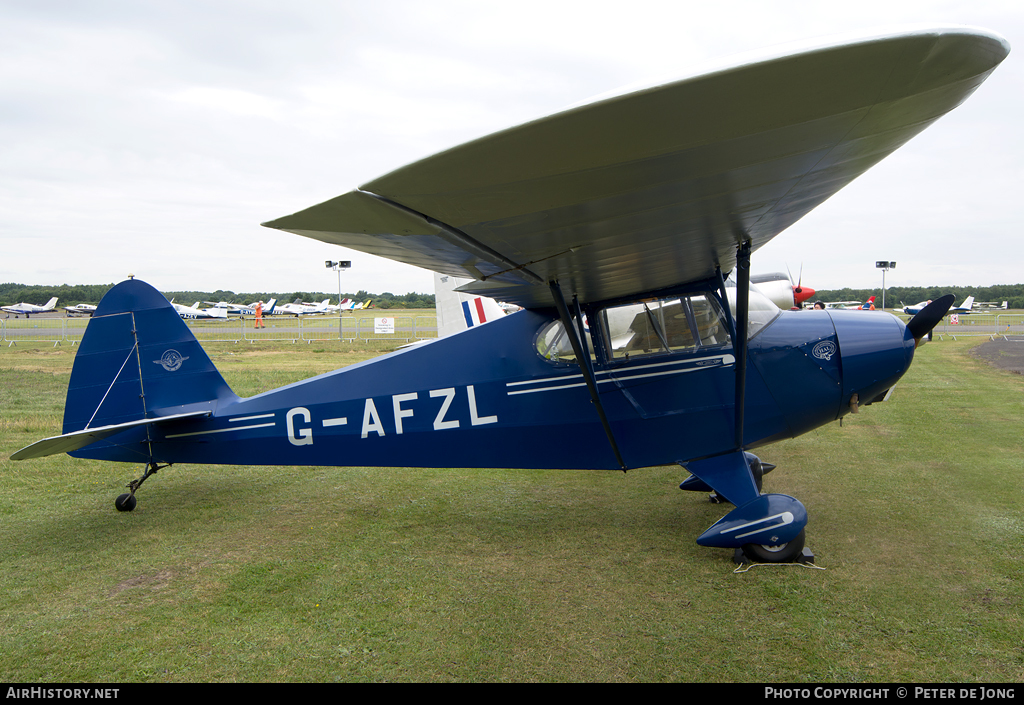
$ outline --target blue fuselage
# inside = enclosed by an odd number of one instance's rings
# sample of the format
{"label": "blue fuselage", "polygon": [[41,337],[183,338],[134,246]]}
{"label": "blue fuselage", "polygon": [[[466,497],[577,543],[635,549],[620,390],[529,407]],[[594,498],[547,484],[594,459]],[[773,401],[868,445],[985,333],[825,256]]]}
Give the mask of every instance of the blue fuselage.
{"label": "blue fuselage", "polygon": [[[203,404],[162,409],[167,414],[208,407],[212,416],[126,431],[109,444],[98,444],[73,453],[78,456],[134,461],[150,453],[158,462],[364,466],[555,468],[620,468],[577,364],[544,360],[535,347],[538,333],[555,318],[552,312],[522,311],[486,325],[246,399],[227,394]],[[784,312],[749,341],[744,446],[750,448],[801,434],[847,413],[853,394],[865,405],[894,384],[912,361],[914,342],[898,319],[884,312]],[[728,343],[681,354],[649,355],[628,360],[594,361],[595,378],[612,433],[628,468],[661,465],[716,455],[735,449],[735,350]],[[173,379],[173,375],[150,363],[153,370]],[[159,350],[141,357],[160,358]]]}

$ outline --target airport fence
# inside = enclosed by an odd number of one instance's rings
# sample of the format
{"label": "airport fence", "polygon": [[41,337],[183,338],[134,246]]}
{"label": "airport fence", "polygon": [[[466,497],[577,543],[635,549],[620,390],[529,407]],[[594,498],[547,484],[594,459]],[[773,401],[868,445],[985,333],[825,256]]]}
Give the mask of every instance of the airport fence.
{"label": "airport fence", "polygon": [[993,337],[1019,336],[1024,334],[1024,314],[1017,313],[1007,314],[975,314],[949,314],[933,329],[933,338],[938,335],[941,340],[945,335],[952,338],[978,336]]}
{"label": "airport fence", "polygon": [[[435,315],[378,315],[326,317],[321,316],[299,317],[264,317],[264,327],[256,328],[252,318],[223,321],[184,321],[199,342],[282,342],[311,344],[316,341],[339,341],[387,347],[400,345],[437,337],[437,323]],[[0,319],[0,340],[9,347],[18,344],[79,344],[89,322],[87,318],[52,318],[40,317],[25,319]]]}
{"label": "airport fence", "polygon": [[[265,342],[312,343],[318,341],[340,341],[385,347],[400,345],[437,337],[437,318],[431,314],[389,315],[283,317],[269,316],[264,318],[264,327],[256,329],[252,318],[223,321],[186,321],[186,324],[200,342]],[[26,319],[0,319],[0,340],[9,347],[18,344],[74,344],[81,343],[89,318],[56,318],[38,317]],[[951,315],[943,318],[933,331],[933,339],[979,336],[998,337],[1024,337],[1024,313]],[[906,322],[911,316],[899,315]]]}

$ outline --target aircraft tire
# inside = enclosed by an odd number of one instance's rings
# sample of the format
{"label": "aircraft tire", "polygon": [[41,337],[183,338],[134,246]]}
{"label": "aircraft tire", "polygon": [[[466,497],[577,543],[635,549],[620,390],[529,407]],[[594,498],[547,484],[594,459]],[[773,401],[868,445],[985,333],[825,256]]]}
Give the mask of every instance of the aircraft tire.
{"label": "aircraft tire", "polygon": [[130,494],[126,493],[117,497],[115,501],[115,507],[118,511],[125,512],[130,512],[137,506],[137,498]]}
{"label": "aircraft tire", "polygon": [[755,544],[745,544],[742,548],[744,555],[753,562],[762,563],[782,563],[794,561],[801,553],[805,544],[805,530],[801,530],[799,534],[789,543],[774,547]]}

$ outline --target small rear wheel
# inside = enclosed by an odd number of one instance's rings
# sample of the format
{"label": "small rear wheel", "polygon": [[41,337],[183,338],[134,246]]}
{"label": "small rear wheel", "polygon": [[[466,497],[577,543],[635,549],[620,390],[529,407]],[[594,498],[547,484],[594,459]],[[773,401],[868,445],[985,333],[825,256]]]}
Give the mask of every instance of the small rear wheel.
{"label": "small rear wheel", "polygon": [[805,544],[805,530],[801,530],[799,534],[791,541],[783,544],[775,545],[745,544],[742,548],[744,555],[753,562],[762,563],[780,563],[793,562],[801,553]]}
{"label": "small rear wheel", "polygon": [[130,512],[137,506],[137,498],[132,494],[126,493],[117,497],[115,501],[115,506],[118,511],[125,512]]}

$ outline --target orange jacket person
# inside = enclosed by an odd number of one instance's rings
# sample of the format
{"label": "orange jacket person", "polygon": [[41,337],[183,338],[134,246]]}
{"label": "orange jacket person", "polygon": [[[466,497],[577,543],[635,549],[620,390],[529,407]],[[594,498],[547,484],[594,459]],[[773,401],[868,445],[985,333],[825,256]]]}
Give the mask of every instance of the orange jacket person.
{"label": "orange jacket person", "polygon": [[255,322],[254,327],[258,329],[259,328],[266,328],[263,322],[262,313],[263,302],[259,301],[255,308]]}

